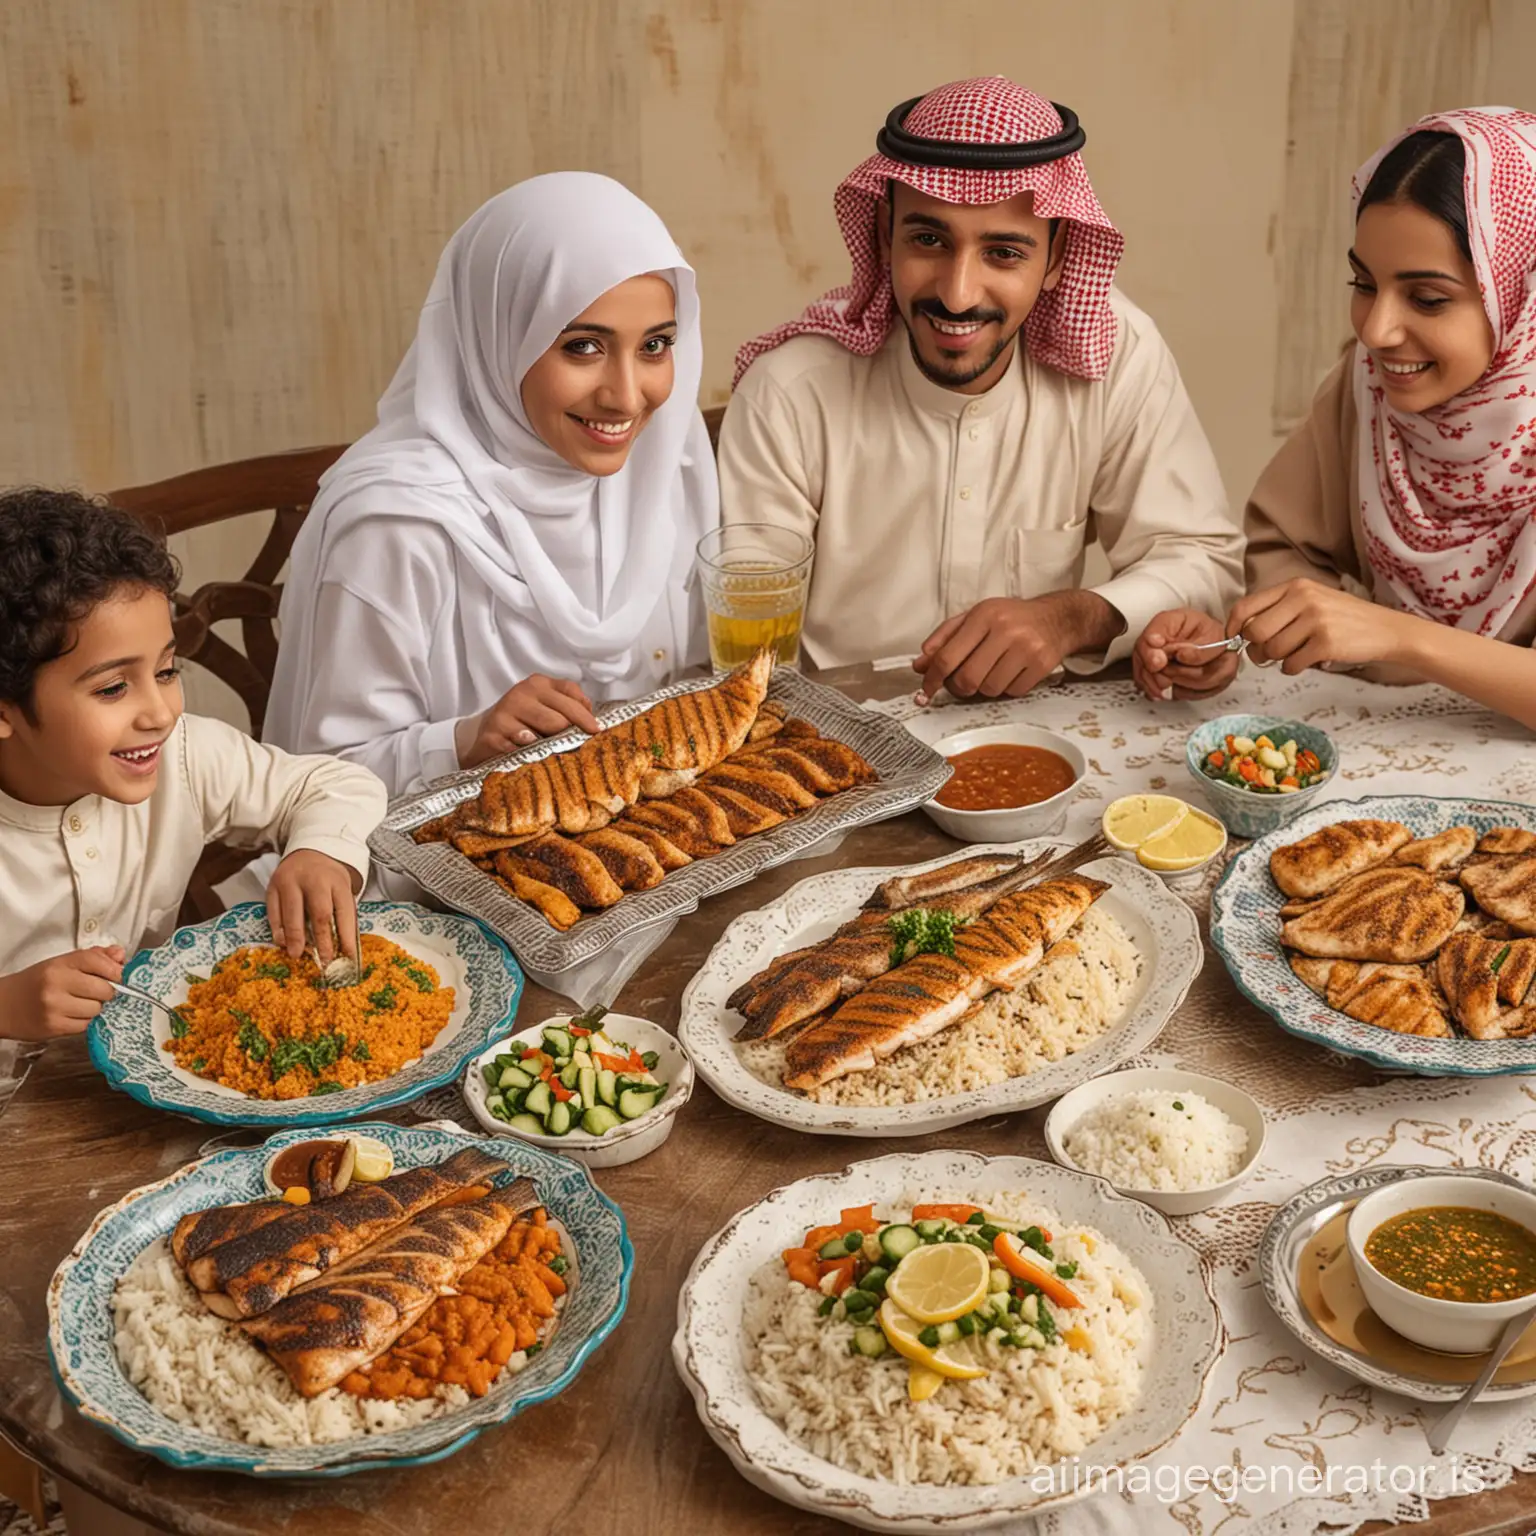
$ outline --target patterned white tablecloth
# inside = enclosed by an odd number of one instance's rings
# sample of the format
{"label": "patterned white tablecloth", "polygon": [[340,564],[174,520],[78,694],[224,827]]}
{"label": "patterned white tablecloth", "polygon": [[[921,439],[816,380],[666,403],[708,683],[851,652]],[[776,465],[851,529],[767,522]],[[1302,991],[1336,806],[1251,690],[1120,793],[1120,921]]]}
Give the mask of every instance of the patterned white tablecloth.
{"label": "patterned white tablecloth", "polygon": [[[1276,1207],[1319,1178],[1382,1163],[1488,1167],[1536,1180],[1536,1077],[1437,1080],[1388,1076],[1293,1038],[1242,1000],[1209,947],[1205,967],[1186,1004],[1139,1064],[1181,1066],[1236,1081],[1264,1105],[1269,1134],[1261,1165],[1231,1204],[1174,1223],[1209,1263],[1229,1340],[1195,1420],[1148,1469],[1149,1486],[1104,1494],[1018,1528],[1018,1536],[1140,1536],[1147,1532],[1307,1536],[1321,1528],[1347,1533],[1370,1519],[1426,1520],[1431,1500],[1504,1484],[1516,1470],[1536,1470],[1536,1399],[1470,1411],[1448,1456],[1430,1457],[1421,1425],[1444,1409],[1371,1389],[1311,1353],[1274,1319],[1252,1263],[1260,1235]],[[1295,679],[1252,670],[1214,704],[1150,704],[1129,683],[1063,684],[1014,703],[943,704],[921,712],[906,699],[868,706],[902,720],[927,741],[963,727],[1020,719],[1071,736],[1089,759],[1088,779],[1069,817],[1066,836],[1087,836],[1107,802],[1124,793],[1163,789],[1201,803],[1183,763],[1188,732],[1215,713],[1253,712],[1306,721],[1328,730],[1340,748],[1341,772],[1322,793],[1329,800],[1398,793],[1536,799],[1536,755],[1531,734],[1435,687],[1388,688],[1321,672]],[[1213,876],[1189,898],[1206,919]]]}

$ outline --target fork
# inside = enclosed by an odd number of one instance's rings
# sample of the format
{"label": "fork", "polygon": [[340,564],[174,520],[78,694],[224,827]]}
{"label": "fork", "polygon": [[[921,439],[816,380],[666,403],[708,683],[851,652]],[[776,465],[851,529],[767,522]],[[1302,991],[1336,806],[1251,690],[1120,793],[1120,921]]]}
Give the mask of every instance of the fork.
{"label": "fork", "polygon": [[[1172,641],[1164,648],[1171,655],[1175,651],[1212,651],[1246,654],[1249,641],[1241,633],[1212,642],[1192,643],[1181,641]],[[1260,661],[1248,655],[1249,663],[1257,668],[1265,668],[1276,664],[1271,660]]]}

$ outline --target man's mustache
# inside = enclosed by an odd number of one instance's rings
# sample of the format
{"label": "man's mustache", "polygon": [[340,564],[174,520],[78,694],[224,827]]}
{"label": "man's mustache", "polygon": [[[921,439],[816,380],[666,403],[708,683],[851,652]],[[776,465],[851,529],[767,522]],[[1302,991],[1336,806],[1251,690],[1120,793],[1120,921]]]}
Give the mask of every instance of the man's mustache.
{"label": "man's mustache", "polygon": [[1006,320],[1006,312],[999,310],[973,307],[961,313],[951,312],[937,299],[927,298],[914,301],[913,311],[947,323],[956,325],[977,323],[1000,322]]}

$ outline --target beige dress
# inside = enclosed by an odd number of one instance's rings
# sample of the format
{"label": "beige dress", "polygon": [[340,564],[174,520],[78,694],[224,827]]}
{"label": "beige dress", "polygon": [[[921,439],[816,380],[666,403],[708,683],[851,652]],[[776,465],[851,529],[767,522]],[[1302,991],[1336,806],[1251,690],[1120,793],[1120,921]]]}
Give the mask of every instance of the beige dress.
{"label": "beige dress", "polygon": [[1214,459],[1166,344],[1148,317],[1114,292],[1119,333],[1112,365],[1101,381],[1072,378],[1021,353],[1001,381],[977,397],[930,382],[913,363],[906,331],[898,325],[879,353],[859,358],[825,336],[799,336],[757,359],[744,375],[723,421],[719,453],[723,521],[766,521],[805,532],[816,546],[803,642],[812,662],[825,667],[915,652],[942,620],[990,597],[1026,598],[1081,585],[1085,550],[1097,537],[1113,574],[1094,589],[1125,618],[1125,629],[1104,656],[1078,658],[1073,670],[1088,670],[1127,654],[1149,619],[1163,609],[1192,606],[1223,613],[1240,591],[1242,540]]}

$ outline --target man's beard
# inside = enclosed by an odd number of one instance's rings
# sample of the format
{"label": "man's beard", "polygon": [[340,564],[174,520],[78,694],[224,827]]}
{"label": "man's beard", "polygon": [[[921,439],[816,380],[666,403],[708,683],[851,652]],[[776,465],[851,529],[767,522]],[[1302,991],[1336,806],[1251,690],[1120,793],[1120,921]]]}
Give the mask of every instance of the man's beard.
{"label": "man's beard", "polygon": [[[921,353],[913,324],[898,305],[897,310],[907,331],[913,361],[926,378],[942,386],[953,388],[964,386],[984,377],[1015,341],[1018,330],[1001,337],[985,359],[977,365],[960,373],[933,365]],[[972,309],[960,314],[953,314],[935,299],[916,300],[912,306],[914,315],[925,314],[950,324],[965,324],[977,322],[1003,322],[1007,317],[1003,311],[992,309]]]}

